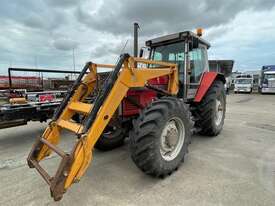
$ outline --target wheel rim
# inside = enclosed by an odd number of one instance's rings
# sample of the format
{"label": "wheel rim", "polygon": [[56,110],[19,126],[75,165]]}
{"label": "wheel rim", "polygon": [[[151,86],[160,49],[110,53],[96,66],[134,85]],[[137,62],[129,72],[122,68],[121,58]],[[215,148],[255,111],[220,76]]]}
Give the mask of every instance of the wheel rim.
{"label": "wheel rim", "polygon": [[184,143],[185,135],[185,129],[183,121],[179,118],[175,117],[169,120],[165,126],[162,132],[161,137],[160,151],[162,158],[166,160],[166,161],[170,161],[176,158],[180,152],[182,147]]}
{"label": "wheel rim", "polygon": [[221,100],[217,99],[216,98],[216,102],[215,117],[215,122],[216,126],[219,126],[221,124],[223,116],[224,110],[223,105]]}

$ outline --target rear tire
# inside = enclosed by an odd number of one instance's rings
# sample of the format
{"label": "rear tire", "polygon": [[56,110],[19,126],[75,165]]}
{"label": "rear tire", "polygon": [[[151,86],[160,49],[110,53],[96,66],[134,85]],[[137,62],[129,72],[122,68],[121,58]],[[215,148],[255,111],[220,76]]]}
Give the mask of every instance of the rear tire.
{"label": "rear tire", "polygon": [[216,80],[209,89],[208,91],[199,104],[195,105],[194,114],[197,118],[196,122],[195,123],[195,127],[200,128],[200,134],[208,136],[214,136],[218,135],[221,131],[223,127],[225,115],[226,107],[226,97],[224,89],[223,82]]}
{"label": "rear tire", "polygon": [[192,121],[191,120],[190,113],[186,105],[182,101],[177,98],[169,97],[164,97],[155,101],[143,110],[138,118],[133,123],[133,129],[130,133],[130,150],[132,159],[137,166],[139,168],[144,172],[149,175],[157,177],[164,177],[171,174],[172,172],[176,170],[184,159],[184,157],[187,152],[187,148],[190,142]]}

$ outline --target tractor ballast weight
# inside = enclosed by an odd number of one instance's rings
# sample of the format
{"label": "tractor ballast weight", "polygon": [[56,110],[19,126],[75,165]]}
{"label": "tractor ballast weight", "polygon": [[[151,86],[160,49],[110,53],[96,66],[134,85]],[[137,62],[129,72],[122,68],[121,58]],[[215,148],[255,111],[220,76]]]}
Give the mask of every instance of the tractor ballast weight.
{"label": "tractor ballast weight", "polygon": [[[116,65],[97,64],[88,62],[63,101],[46,130],[36,141],[28,157],[28,164],[31,168],[35,168],[49,185],[52,197],[57,201],[61,199],[66,190],[74,183],[79,181],[87,169],[92,159],[92,152],[94,147],[103,150],[110,150],[123,144],[125,136],[129,136],[131,156],[137,167],[147,174],[158,177],[165,177],[177,169],[187,153],[187,148],[191,141],[191,133],[198,132],[204,135],[216,136],[221,131],[224,120],[225,109],[224,76],[215,72],[209,72],[206,50],[211,46],[196,34],[188,31],[154,39],[146,42],[151,50],[149,59],[133,57],[127,54],[122,54]],[[54,176],[51,177],[39,163],[53,152],[61,156],[62,160]],[[68,152],[61,150],[58,145],[62,128],[75,133],[77,142],[72,150]],[[100,67],[113,69],[101,89],[98,88],[98,80],[100,75],[96,72]],[[81,122],[75,122],[73,117],[77,114],[81,114]],[[91,103],[87,100],[89,96],[96,96]]]}

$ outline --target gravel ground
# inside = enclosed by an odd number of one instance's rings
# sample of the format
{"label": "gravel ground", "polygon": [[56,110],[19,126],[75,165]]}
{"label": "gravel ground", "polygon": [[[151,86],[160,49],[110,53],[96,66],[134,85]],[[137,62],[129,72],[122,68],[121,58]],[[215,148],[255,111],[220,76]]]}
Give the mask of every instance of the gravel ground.
{"label": "gravel ground", "polygon": [[[127,143],[122,147],[109,152],[95,151],[93,161],[85,176],[81,179],[80,183],[73,185],[60,202],[54,202],[50,197],[49,188],[40,176],[26,165],[26,158],[34,140],[45,128],[47,124],[30,123],[26,126],[22,126],[0,130],[0,205],[134,205],[197,205],[201,206],[208,205],[248,206],[257,205],[275,205],[275,95],[241,94],[229,94],[228,99],[226,119],[223,131],[220,135],[214,138],[207,138],[199,136],[194,136],[184,163],[179,170],[166,179],[157,179],[146,176],[137,168],[131,160]],[[62,147],[69,148],[74,141],[74,137],[69,133],[64,133]],[[56,166],[57,156],[45,161],[45,165],[51,172]]]}

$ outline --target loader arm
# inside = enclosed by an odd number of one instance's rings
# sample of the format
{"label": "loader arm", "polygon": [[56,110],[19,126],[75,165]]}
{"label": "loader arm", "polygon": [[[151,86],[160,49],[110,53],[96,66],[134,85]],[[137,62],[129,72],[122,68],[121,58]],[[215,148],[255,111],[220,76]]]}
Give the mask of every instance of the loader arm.
{"label": "loader arm", "polygon": [[[28,158],[28,163],[30,167],[35,167],[49,185],[52,197],[56,200],[60,200],[65,192],[74,182],[78,182],[85,172],[89,165],[92,158],[92,151],[96,142],[100,137],[115,112],[130,88],[140,87],[144,87],[149,79],[158,77],[168,75],[169,79],[167,94],[176,95],[178,91],[178,69],[176,64],[130,57],[128,54],[122,54],[116,66],[95,64],[88,63],[84,69],[83,73],[75,83],[75,85],[64,100],[49,126],[41,137],[38,138],[31,151]],[[114,69],[104,86],[97,96],[93,106],[82,102],[87,95],[91,94],[95,87],[96,81],[96,72],[98,67],[114,67]],[[66,153],[56,146],[59,141],[60,131],[65,128],[73,131],[78,137],[76,144],[70,153]],[[63,158],[56,173],[52,178],[40,165],[39,161],[43,160],[46,156],[50,155],[51,151],[55,152]],[[86,117],[83,124],[77,124],[70,121],[71,117],[78,112],[85,113]],[[160,67],[148,68],[135,68],[139,64],[155,65]],[[84,77],[88,67],[91,71]],[[82,77],[85,79],[82,81]]]}

